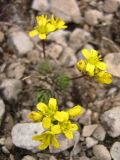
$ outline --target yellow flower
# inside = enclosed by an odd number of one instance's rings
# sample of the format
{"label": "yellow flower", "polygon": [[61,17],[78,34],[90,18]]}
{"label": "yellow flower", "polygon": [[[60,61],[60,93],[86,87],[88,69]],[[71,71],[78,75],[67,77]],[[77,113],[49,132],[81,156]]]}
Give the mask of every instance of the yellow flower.
{"label": "yellow flower", "polygon": [[79,60],[76,64],[76,68],[80,71],[85,71],[86,65],[85,61],[83,60]]}
{"label": "yellow flower", "polygon": [[42,16],[37,16],[36,19],[37,24],[32,31],[29,32],[29,35],[30,37],[39,36],[39,38],[43,40],[44,38],[45,40],[48,34],[49,33],[54,31],[55,30],[55,26],[51,24],[49,19],[47,19],[47,16],[41,15]]}
{"label": "yellow flower", "polygon": [[73,131],[74,131],[78,130],[78,126],[76,124],[72,123],[71,122],[71,121],[65,121],[67,122],[63,122],[59,123],[61,130],[61,131],[68,139],[72,139],[73,137]]}
{"label": "yellow flower", "polygon": [[100,83],[104,84],[108,84],[112,83],[112,77],[110,73],[103,71],[99,72],[96,76],[96,80]]}
{"label": "yellow flower", "polygon": [[86,63],[86,69],[85,69],[89,76],[94,76],[96,69],[103,70],[107,69],[106,68],[106,64],[104,62],[100,61],[101,59],[101,57],[99,56],[97,51],[93,49],[89,51],[87,49],[83,49],[82,52],[82,53],[86,59],[85,61]]}
{"label": "yellow flower", "polygon": [[41,121],[42,117],[43,117],[41,113],[33,111],[32,112],[28,114],[28,118],[34,121],[35,122]]}
{"label": "yellow flower", "polygon": [[64,21],[61,19],[56,18],[56,20],[52,14],[50,21],[53,26],[55,26],[55,30],[64,29],[68,27],[66,26]]}
{"label": "yellow flower", "polygon": [[59,144],[55,136],[55,134],[50,131],[45,131],[45,132],[39,135],[33,136],[32,139],[36,141],[40,141],[40,145],[38,147],[39,150],[43,150],[47,148],[47,147],[51,145],[56,148],[59,148]]}
{"label": "yellow flower", "polygon": [[72,108],[67,110],[68,113],[70,117],[74,117],[80,115],[82,115],[84,113],[84,109],[79,105],[76,106]]}
{"label": "yellow flower", "polygon": [[57,121],[62,122],[67,121],[69,118],[69,114],[65,111],[57,111],[54,116],[54,117]]}
{"label": "yellow flower", "polygon": [[37,108],[42,115],[43,115],[42,126],[45,128],[50,128],[52,124],[52,120],[55,118],[53,118],[56,111],[58,110],[57,103],[56,99],[52,98],[50,98],[48,105],[48,106],[44,103],[41,102],[37,104]]}

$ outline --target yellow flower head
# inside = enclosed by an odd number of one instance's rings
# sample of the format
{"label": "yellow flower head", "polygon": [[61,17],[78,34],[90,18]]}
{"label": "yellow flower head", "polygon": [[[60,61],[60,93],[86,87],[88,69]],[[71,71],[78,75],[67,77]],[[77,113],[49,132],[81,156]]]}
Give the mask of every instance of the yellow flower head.
{"label": "yellow flower head", "polygon": [[76,64],[76,68],[80,71],[85,71],[86,67],[86,62],[83,60],[79,60]]}
{"label": "yellow flower head", "polygon": [[43,15],[39,16],[37,16],[36,19],[36,23],[37,23],[33,30],[29,32],[29,35],[30,37],[39,36],[40,39],[43,40],[47,38],[47,36],[49,33],[59,29],[63,29],[67,27],[68,26],[63,25],[65,24],[63,20],[55,19],[54,18],[52,15],[51,19],[48,19],[47,16]]}
{"label": "yellow flower head", "polygon": [[108,84],[112,83],[112,77],[110,73],[103,71],[99,72],[96,76],[96,80],[99,82],[97,83]]}
{"label": "yellow flower head", "polygon": [[41,121],[42,117],[43,117],[41,113],[33,111],[32,112],[28,114],[28,118],[34,121],[34,122],[38,122]]}
{"label": "yellow flower head", "polygon": [[67,110],[68,113],[70,117],[75,117],[79,115],[82,115],[84,113],[84,109],[79,105],[76,106],[72,108]]}

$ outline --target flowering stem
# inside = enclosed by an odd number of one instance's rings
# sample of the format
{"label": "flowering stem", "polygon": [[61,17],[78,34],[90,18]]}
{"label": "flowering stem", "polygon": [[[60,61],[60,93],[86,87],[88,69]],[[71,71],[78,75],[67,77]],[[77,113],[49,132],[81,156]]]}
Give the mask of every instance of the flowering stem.
{"label": "flowering stem", "polygon": [[46,58],[45,45],[45,40],[42,40],[43,53],[44,59]]}
{"label": "flowering stem", "polygon": [[70,78],[70,80],[74,80],[82,78],[86,76],[87,75],[80,75],[82,76],[78,76]]}

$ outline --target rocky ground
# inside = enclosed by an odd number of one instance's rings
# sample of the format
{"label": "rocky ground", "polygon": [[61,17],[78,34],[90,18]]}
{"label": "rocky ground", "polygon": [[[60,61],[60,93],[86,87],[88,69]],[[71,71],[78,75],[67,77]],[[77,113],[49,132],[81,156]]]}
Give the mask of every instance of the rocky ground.
{"label": "rocky ground", "polygon": [[[120,22],[120,0],[68,0],[70,1],[60,0],[0,0],[0,128],[0,160],[113,160],[120,160],[120,47],[120,34],[119,30]],[[73,140],[69,141],[62,137],[58,137],[60,140],[60,150],[52,149],[40,152],[35,149],[38,143],[31,140],[31,136],[35,133],[41,133],[42,131],[40,124],[34,124],[27,119],[27,115],[34,107],[34,95],[32,91],[33,83],[37,83],[40,82],[32,79],[27,79],[23,80],[24,77],[31,75],[36,72],[36,66],[42,58],[42,49],[41,44],[36,38],[30,39],[27,33],[34,25],[35,16],[44,13],[49,15],[53,14],[64,19],[68,26],[68,29],[55,32],[49,35],[46,50],[48,57],[56,62],[63,67],[67,69],[68,74],[71,74],[71,70],[74,70],[74,65],[78,59],[82,58],[81,51],[83,47],[89,49],[93,48],[100,51],[104,60],[108,66],[108,70],[113,76],[113,83],[110,85],[99,85],[93,81],[85,80],[84,78],[72,82],[72,88],[69,94],[64,98],[64,106],[69,107],[73,106],[76,104],[80,104],[85,107],[85,112],[83,116],[75,119],[81,129],[75,133]]]}

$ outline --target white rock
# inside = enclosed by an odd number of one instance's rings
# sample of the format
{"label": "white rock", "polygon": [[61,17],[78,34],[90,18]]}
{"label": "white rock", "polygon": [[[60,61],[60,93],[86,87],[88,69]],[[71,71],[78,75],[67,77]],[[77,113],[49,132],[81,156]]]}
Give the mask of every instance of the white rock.
{"label": "white rock", "polygon": [[76,29],[71,33],[69,43],[70,47],[71,47],[76,51],[79,49],[85,44],[91,40],[91,36],[90,33],[82,29],[76,28],[78,29]]}
{"label": "white rock", "polygon": [[13,128],[11,133],[12,137],[13,144],[18,147],[29,150],[33,150],[37,148],[36,147],[40,144],[39,143],[38,141],[34,141],[32,140],[32,136],[39,134],[40,134],[45,130],[42,127],[41,123],[22,123],[24,124],[18,123],[20,124],[16,124]]}
{"label": "white rock", "polygon": [[98,142],[96,139],[95,139],[91,137],[87,137],[85,141],[86,141],[86,144],[87,148],[90,148],[99,143]]}
{"label": "white rock", "polygon": [[94,10],[89,10],[85,12],[85,20],[88,24],[93,26],[98,24],[100,19],[101,21],[103,19],[103,15],[102,12],[101,12],[97,10],[93,9]]}
{"label": "white rock", "polygon": [[20,92],[21,92],[22,88],[22,82],[20,80],[12,79],[6,79],[2,82],[1,87],[3,89],[3,93],[7,100],[12,100],[13,99],[17,100],[17,97]]}
{"label": "white rock", "polygon": [[104,7],[104,11],[108,13],[111,13],[116,12],[119,6],[119,1],[117,0],[105,0]]}
{"label": "white rock", "polygon": [[52,147],[50,147],[50,152],[53,153],[58,153],[63,151],[71,147],[75,144],[79,142],[80,136],[79,132],[77,130],[76,132],[75,130],[73,139],[69,140],[62,134],[56,136],[57,139],[59,143],[59,147],[60,148],[56,149]]}
{"label": "white rock", "polygon": [[37,160],[35,158],[29,155],[27,155],[23,157],[22,160]]}
{"label": "white rock", "polygon": [[99,125],[95,130],[93,134],[93,137],[100,141],[104,141],[106,134],[106,132],[102,125]]}
{"label": "white rock", "polygon": [[82,133],[82,136],[85,137],[90,137],[93,133],[97,127],[99,125],[95,124],[94,125],[90,125],[84,126]]}
{"label": "white rock", "polygon": [[5,111],[5,105],[2,99],[0,99],[0,126],[2,121]]}
{"label": "white rock", "polygon": [[43,12],[48,10],[49,8],[49,4],[47,0],[33,0],[31,8],[38,11],[42,11]]}
{"label": "white rock", "polygon": [[9,40],[8,42],[10,47],[14,49],[15,53],[17,51],[20,56],[24,55],[33,48],[33,44],[29,37],[25,32],[20,30],[21,29],[16,28],[12,28],[9,32],[8,37],[9,35]]}
{"label": "white rock", "polygon": [[120,77],[120,53],[114,53],[112,54],[113,53],[106,55],[104,59],[105,63],[106,63],[108,72],[112,74],[113,76]]}
{"label": "white rock", "polygon": [[58,17],[63,19],[64,21],[68,22],[75,21],[73,22],[78,22],[80,21],[81,13],[80,15],[80,10],[79,8],[76,0],[72,0],[66,1],[68,0],[64,1],[66,0],[52,0],[50,1],[51,3],[51,12]]}
{"label": "white rock", "polygon": [[103,145],[95,145],[93,148],[93,153],[95,156],[97,160],[111,160],[111,157],[109,152],[105,146]]}
{"label": "white rock", "polygon": [[101,121],[103,125],[104,125],[107,132],[111,137],[118,137],[120,134],[120,107],[114,107],[116,108],[112,108],[112,109],[105,112],[101,115]]}
{"label": "white rock", "polygon": [[115,142],[112,146],[110,152],[113,159],[114,160],[120,160],[120,142]]}
{"label": "white rock", "polygon": [[4,39],[4,33],[0,31],[0,43],[2,43]]}

